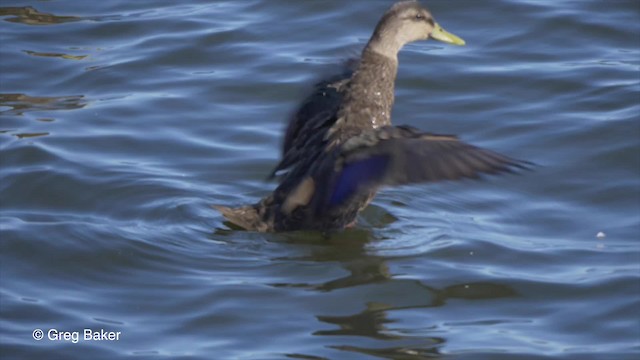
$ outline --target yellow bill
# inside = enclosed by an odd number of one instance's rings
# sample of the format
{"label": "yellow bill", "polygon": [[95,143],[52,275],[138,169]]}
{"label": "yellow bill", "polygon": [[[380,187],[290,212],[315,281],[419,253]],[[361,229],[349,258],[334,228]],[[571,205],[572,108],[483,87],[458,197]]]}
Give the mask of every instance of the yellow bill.
{"label": "yellow bill", "polygon": [[443,42],[461,46],[465,45],[465,41],[459,37],[444,30],[439,24],[435,23],[435,26],[430,36],[433,39],[438,40]]}

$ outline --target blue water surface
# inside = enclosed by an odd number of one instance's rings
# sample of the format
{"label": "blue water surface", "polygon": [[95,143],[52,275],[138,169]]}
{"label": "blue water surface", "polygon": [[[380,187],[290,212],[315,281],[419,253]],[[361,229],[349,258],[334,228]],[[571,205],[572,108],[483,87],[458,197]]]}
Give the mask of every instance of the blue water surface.
{"label": "blue water surface", "polygon": [[[635,359],[640,357],[640,4],[635,0],[489,0],[426,1],[442,27],[466,39],[467,47],[456,47],[432,41],[409,44],[401,53],[393,121],[437,133],[456,134],[468,142],[536,163],[535,170],[517,175],[385,189],[362,215],[358,227],[326,237],[318,233],[261,234],[231,229],[211,204],[242,205],[255,202],[275,187],[264,178],[277,162],[285,121],[316,79],[335,70],[342,60],[357,55],[391,1],[123,1],[3,0],[0,4],[0,353],[1,359],[432,359]],[[118,340],[84,340],[83,330],[121,332]],[[79,332],[79,341],[49,339],[57,331]],[[36,328],[43,330],[44,340],[33,339]]]}

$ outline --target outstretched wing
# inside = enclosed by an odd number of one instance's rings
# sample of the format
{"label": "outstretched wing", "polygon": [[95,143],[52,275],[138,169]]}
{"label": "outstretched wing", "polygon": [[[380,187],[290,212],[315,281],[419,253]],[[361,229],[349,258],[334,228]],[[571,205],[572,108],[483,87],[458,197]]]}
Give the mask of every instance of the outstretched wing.
{"label": "outstretched wing", "polygon": [[383,185],[395,185],[467,178],[477,178],[482,174],[498,174],[528,167],[528,163],[513,159],[495,152],[462,142],[456,136],[426,133],[409,126],[389,126],[364,133],[345,142],[341,148],[341,154],[336,158],[337,163],[333,167],[336,171],[332,185],[328,192],[325,204],[330,207],[339,206],[355,195],[364,193]]}
{"label": "outstretched wing", "polygon": [[278,171],[289,168],[299,162],[302,157],[314,152],[320,151],[324,137],[327,131],[337,120],[337,115],[350,79],[357,64],[357,60],[349,60],[344,64],[340,73],[320,81],[314,85],[313,91],[302,103],[298,109],[290,118],[284,138],[282,152],[282,159],[270,174],[269,178],[273,178]]}

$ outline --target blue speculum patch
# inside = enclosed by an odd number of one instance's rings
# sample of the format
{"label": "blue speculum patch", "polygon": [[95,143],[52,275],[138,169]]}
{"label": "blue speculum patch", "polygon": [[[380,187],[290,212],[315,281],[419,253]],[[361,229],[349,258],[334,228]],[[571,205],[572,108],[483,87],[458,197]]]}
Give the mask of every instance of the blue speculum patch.
{"label": "blue speculum patch", "polygon": [[341,204],[355,194],[360,188],[369,183],[380,179],[386,170],[389,161],[389,157],[385,155],[378,155],[351,163],[345,166],[339,176],[330,199],[329,206],[336,206]]}

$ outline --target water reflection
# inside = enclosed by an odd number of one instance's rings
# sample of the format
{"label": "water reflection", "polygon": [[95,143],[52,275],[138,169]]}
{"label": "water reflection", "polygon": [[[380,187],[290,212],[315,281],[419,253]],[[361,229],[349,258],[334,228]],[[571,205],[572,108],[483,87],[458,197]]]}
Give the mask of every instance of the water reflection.
{"label": "water reflection", "polygon": [[[440,288],[427,285],[420,280],[395,277],[394,272],[387,264],[388,259],[373,252],[369,246],[374,236],[367,230],[350,230],[324,239],[324,243],[304,259],[314,262],[335,262],[348,271],[349,275],[333,279],[317,284],[307,284],[306,288],[331,298],[335,313],[316,314],[315,318],[322,324],[320,329],[313,332],[314,336],[337,337],[341,344],[329,345],[335,349],[350,352],[355,352],[390,359],[410,359],[441,358],[440,349],[448,340],[437,322],[420,324],[419,328],[408,327],[402,323],[402,319],[414,319],[416,315],[429,319],[429,309],[445,306],[450,299],[483,300],[518,296],[516,291],[510,286],[488,282],[472,282],[455,284]],[[377,345],[387,345],[369,347],[357,337],[376,340]],[[344,314],[346,308],[351,309],[355,306],[363,310],[350,314]],[[345,337],[354,337],[354,341],[345,341]],[[292,284],[277,284],[286,287]],[[314,243],[320,238],[313,238]],[[332,327],[327,330],[327,323]]]}
{"label": "water reflection", "polygon": [[344,268],[350,272],[350,275],[323,283],[315,287],[317,290],[327,291],[367,284],[383,282],[391,278],[388,267],[382,259],[375,257],[369,257],[371,258],[356,259],[343,264]]}
{"label": "water reflection", "polygon": [[25,138],[29,138],[36,137],[45,136],[49,135],[49,132],[42,132],[38,133],[18,133],[13,135],[21,139]]}
{"label": "water reflection", "polygon": [[0,7],[0,16],[14,16],[5,19],[5,21],[30,25],[52,25],[76,21],[80,21],[81,17],[71,16],[61,16],[40,12],[36,9],[30,6],[24,7]]}
{"label": "water reflection", "polygon": [[85,59],[88,55],[73,55],[61,53],[55,53],[39,52],[26,50],[22,50],[27,54],[32,56],[45,57],[53,57],[71,60],[81,60]]}
{"label": "water reflection", "polygon": [[315,335],[337,335],[364,336],[376,339],[381,339],[385,340],[402,338],[399,336],[387,333],[384,324],[394,322],[388,319],[386,310],[391,308],[386,304],[372,302],[366,304],[366,309],[359,313],[346,316],[317,316],[316,318],[321,321],[327,323],[336,325],[340,328],[332,330],[322,330],[312,333]]}
{"label": "water reflection", "polygon": [[[47,136],[51,133],[36,123],[25,123],[22,117],[26,112],[36,111],[71,110],[84,108],[87,104],[82,95],[76,96],[46,97],[35,97],[19,93],[0,93],[0,115],[3,115],[3,120],[0,130],[0,134],[10,134],[19,139],[24,139]],[[38,117],[34,119],[41,123],[50,123],[56,120],[47,113],[47,117]]]}
{"label": "water reflection", "polygon": [[0,114],[5,114],[21,116],[24,113],[28,111],[55,110],[71,110],[84,108],[87,104],[83,95],[71,96],[49,97],[34,97],[20,93],[5,93],[0,95],[0,107],[8,107],[11,109],[0,111]]}
{"label": "water reflection", "polygon": [[[370,349],[353,346],[333,346],[331,347],[340,350],[360,353],[388,359],[401,360],[438,359],[442,357],[437,348],[445,342],[442,338],[442,343],[434,345],[427,345],[423,347],[394,347],[386,348]],[[436,342],[441,339],[437,338],[431,339]]]}

